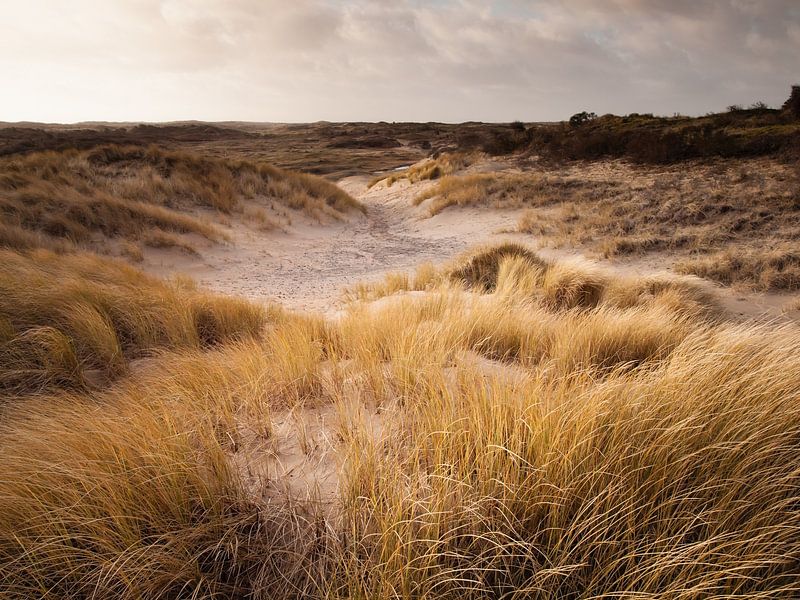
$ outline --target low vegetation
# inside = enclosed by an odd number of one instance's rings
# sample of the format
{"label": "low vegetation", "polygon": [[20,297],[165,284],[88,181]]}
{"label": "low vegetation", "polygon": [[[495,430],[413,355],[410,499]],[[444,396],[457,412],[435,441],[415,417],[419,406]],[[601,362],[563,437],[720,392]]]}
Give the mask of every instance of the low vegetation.
{"label": "low vegetation", "polygon": [[568,201],[597,201],[605,197],[609,190],[615,189],[615,185],[606,181],[602,187],[596,183],[575,178],[566,178],[554,175],[535,173],[477,173],[468,175],[451,175],[445,177],[415,197],[414,204],[418,205],[430,199],[434,199],[427,207],[430,214],[434,215],[451,206],[478,206],[500,208],[540,207]]}
{"label": "low vegetation", "polygon": [[604,115],[599,117],[593,113],[584,112],[573,115],[569,122],[532,128],[518,146],[552,160],[595,160],[603,158],[622,158],[639,163],[664,164],[693,159],[751,157],[770,155],[797,156],[797,149],[800,145],[800,123],[797,109],[797,86],[793,86],[791,96],[781,109],[772,109],[758,101],[748,108],[730,106],[726,112],[694,117],[676,115],[672,117],[660,117],[649,114],[631,114],[626,116]]}
{"label": "low vegetation", "polygon": [[773,249],[758,249],[741,247],[705,256],[689,258],[678,262],[675,267],[678,272],[693,274],[716,281],[725,285],[742,285],[762,291],[800,291],[800,253],[796,248],[788,247]]}
{"label": "low vegetation", "polygon": [[752,157],[795,152],[800,138],[800,122],[778,110],[758,107],[751,109],[741,109],[697,118],[681,116],[667,117],[633,114],[626,116],[605,115],[576,125],[560,124],[536,129],[528,149],[553,160],[594,160],[604,158],[623,158],[636,162],[655,164],[664,164],[692,159],[717,157],[721,158]]}
{"label": "low vegetation", "polygon": [[[796,263],[791,248],[800,224],[800,172],[795,164],[765,158],[656,168],[604,161],[568,167],[537,166],[536,171],[520,172],[506,171],[448,175],[415,196],[414,203],[425,207],[431,216],[451,207],[474,207],[484,209],[528,209],[519,216],[515,231],[535,235],[543,244],[568,245],[596,251],[606,257],[663,253],[679,257],[680,269],[727,284],[746,284],[761,290],[797,290]],[[756,240],[762,249],[751,247]]]}
{"label": "low vegetation", "polygon": [[[235,161],[139,145],[61,149],[58,140],[85,135],[42,136],[33,146],[59,148],[0,160],[0,598],[394,599],[573,598],[790,598],[800,596],[800,329],[796,324],[752,323],[727,314],[704,278],[768,290],[800,290],[800,259],[793,246],[800,223],[799,173],[793,163],[767,158],[648,167],[608,160],[562,166],[539,160],[536,173],[462,173],[479,156],[463,150],[532,151],[550,159],[618,157],[646,164],[699,157],[789,153],[798,136],[791,106],[780,112],[760,107],[697,119],[581,115],[571,126],[467,126],[460,153],[442,153],[386,180],[433,181],[415,201],[433,214],[458,206],[526,208],[518,229],[554,243],[570,243],[613,256],[667,249],[681,254],[676,276],[622,276],[581,261],[550,261],[525,244],[507,243],[474,249],[441,267],[429,264],[348,290],[346,307],[334,318],[303,316],[204,291],[185,278],[163,281],[88,251],[117,253],[141,262],[144,246],[196,251],[194,244],[223,239],[221,223],[235,215],[266,231],[285,226],[272,206],[331,219],[362,206],[330,182],[251,161]],[[386,145],[399,156],[411,151],[384,140],[388,125],[322,125],[313,130],[335,148]],[[419,123],[390,139],[451,145],[459,130]],[[196,130],[180,144],[204,144],[205,136],[231,136],[230,144],[263,144],[256,134]],[[359,140],[338,140],[327,132],[358,131]]]}
{"label": "low vegetation", "polygon": [[668,164],[698,159],[786,156],[796,158],[800,140],[800,113],[797,108],[797,86],[792,86],[791,95],[781,109],[774,109],[761,102],[755,102],[749,107],[731,106],[724,112],[695,117],[677,115],[667,116],[633,113],[622,116],[610,114],[598,116],[594,112],[582,111],[561,122],[526,125],[519,122],[504,127],[486,125],[477,129],[466,128],[458,138],[457,148],[481,151],[494,156],[517,154],[532,155],[549,162],[584,161],[621,158],[635,163],[648,164]]}
{"label": "low vegetation", "polygon": [[438,269],[429,264],[420,265],[413,277],[399,273],[388,274],[383,282],[360,285],[350,291],[349,299],[369,302],[407,291],[423,292],[463,290],[509,298],[516,304],[535,304],[552,311],[605,308],[626,309],[643,306],[669,298],[675,308],[694,316],[703,315],[708,319],[719,312],[714,296],[699,279],[691,277],[656,275],[648,277],[625,277],[613,274],[583,261],[547,261],[525,245],[512,242],[498,244],[474,249]]}
{"label": "low vegetation", "polygon": [[224,236],[212,222],[217,216],[233,213],[249,214],[254,210],[245,211],[245,201],[297,210],[317,219],[324,217],[337,219],[349,209],[363,210],[363,206],[335,185],[316,176],[286,171],[266,164],[209,158],[189,153],[164,150],[154,147],[108,145],[82,151],[74,150],[36,153],[2,159],[0,163],[0,213],[3,221],[0,230],[0,244],[12,248],[47,247],[56,251],[74,246],[101,250],[111,248],[107,240],[173,240],[175,245],[186,248],[190,243],[175,236],[194,233],[215,242]]}
{"label": "low vegetation", "polygon": [[104,144],[138,145],[145,148],[152,144],[204,156],[271,164],[285,169],[321,175],[332,181],[355,175],[368,175],[415,163],[437,153],[481,149],[496,154],[519,147],[518,138],[524,135],[524,126],[520,123],[511,124],[464,123],[458,124],[430,123],[331,123],[327,122],[300,124],[249,123],[242,122],[223,127],[206,123],[200,124],[142,125],[114,127],[82,125],[78,127],[40,124],[21,127],[0,123],[0,156],[20,155],[45,150],[63,151],[72,148],[85,150]]}
{"label": "low vegetation", "polygon": [[[548,244],[568,244],[593,250],[609,257],[660,252],[679,257],[683,269],[725,283],[746,283],[760,289],[793,289],[791,248],[800,224],[800,172],[794,164],[762,159],[708,164],[695,164],[665,169],[639,168],[617,163],[595,163],[581,168],[584,185],[593,187],[591,194],[577,194],[551,207],[533,208],[520,216],[517,231],[535,235]],[[577,176],[574,169],[561,170],[564,176]]]}
{"label": "low vegetation", "polygon": [[[112,597],[481,598],[520,594],[537,598],[594,597],[792,597],[800,591],[796,536],[800,423],[800,331],[796,327],[729,323],[703,285],[691,278],[621,279],[583,264],[545,261],[524,245],[481,248],[440,269],[425,265],[412,277],[395,276],[371,289],[380,302],[353,302],[338,321],[278,314],[261,334],[208,350],[194,342],[103,390],[22,397],[6,408],[0,430],[0,591],[8,598]],[[276,423],[296,414],[304,461],[315,464],[325,457],[302,414],[325,407],[339,475],[334,498],[322,502],[313,488],[300,496],[288,494],[274,477],[252,475],[264,461],[286,460],[287,445]],[[33,257],[7,256],[5,262],[33,261],[41,271],[67,260],[72,271],[103,289],[131,269],[40,253]],[[16,303],[18,316],[69,330],[55,319],[59,307]],[[132,313],[127,295],[117,294],[107,304]],[[170,288],[149,283],[141,289],[160,297]],[[174,337],[191,336],[189,324]]]}
{"label": "low vegetation", "polygon": [[452,153],[443,153],[435,157],[425,159],[404,170],[396,172],[390,175],[383,174],[376,176],[369,184],[369,188],[384,180],[387,186],[392,186],[396,181],[405,180],[411,183],[430,180],[435,180],[465,168],[480,158],[478,153],[454,152]]}

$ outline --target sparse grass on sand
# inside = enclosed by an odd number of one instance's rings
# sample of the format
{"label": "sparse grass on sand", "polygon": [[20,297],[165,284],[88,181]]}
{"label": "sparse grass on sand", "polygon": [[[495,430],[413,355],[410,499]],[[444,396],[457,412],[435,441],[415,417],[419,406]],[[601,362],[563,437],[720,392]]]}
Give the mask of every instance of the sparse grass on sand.
{"label": "sparse grass on sand", "polygon": [[608,183],[602,189],[594,182],[589,182],[578,179],[531,173],[522,174],[514,173],[478,173],[469,175],[453,175],[444,177],[435,185],[416,196],[413,201],[416,206],[428,200],[433,199],[428,208],[430,214],[434,215],[451,206],[465,206],[474,205],[497,208],[518,208],[528,206],[545,206],[567,201],[598,201],[614,187]]}
{"label": "sparse grass on sand", "polygon": [[489,209],[527,208],[518,219],[516,232],[535,235],[541,244],[568,245],[595,251],[607,258],[661,252],[680,259],[680,269],[725,283],[741,283],[762,290],[795,290],[797,285],[792,247],[800,227],[800,172],[795,164],[762,158],[711,163],[689,163],[668,167],[638,166],[618,161],[601,161],[563,166],[539,164],[534,172],[490,172],[448,175],[415,196],[414,203],[426,207],[431,216],[451,207],[468,206]]}
{"label": "sparse grass on sand", "polygon": [[706,256],[688,258],[679,262],[674,266],[678,272],[694,274],[727,285],[742,285],[762,291],[800,291],[800,251],[795,247],[786,247],[771,249],[759,249],[738,247]]}
{"label": "sparse grass on sand", "polygon": [[[339,321],[279,314],[261,336],[205,351],[194,343],[189,350],[161,355],[154,364],[100,392],[20,398],[5,409],[0,427],[0,594],[4,597],[251,598],[666,598],[795,597],[799,592],[800,331],[797,327],[730,323],[694,278],[620,279],[582,264],[547,262],[522,245],[479,249],[442,269],[425,266],[413,277],[397,277],[373,290],[379,302],[354,302]],[[319,505],[312,489],[305,498],[284,496],[279,480],[254,481],[248,473],[265,457],[283,455],[273,422],[280,410],[330,406],[339,477],[334,503]],[[58,307],[19,304],[19,316],[52,322]],[[321,461],[314,444],[307,445],[307,460]],[[161,287],[145,286],[146,294],[165,294]],[[90,287],[96,264],[82,276]],[[130,302],[124,294],[108,303]]]}
{"label": "sparse grass on sand", "polygon": [[[158,230],[153,230],[144,234],[141,240],[144,245],[154,248],[165,249],[178,249],[188,254],[196,256],[200,254],[197,249],[193,244],[174,234]],[[132,258],[136,259],[135,250]],[[123,249],[123,254],[127,253]]]}
{"label": "sparse grass on sand", "polygon": [[[179,241],[178,234],[194,233],[212,240],[219,240],[224,234],[207,218],[216,214],[242,213],[246,219],[254,210],[245,211],[244,201],[298,210],[316,219],[326,217],[338,219],[349,209],[364,210],[363,206],[333,183],[316,176],[286,171],[266,164],[210,158],[190,153],[164,150],[157,147],[121,146],[108,145],[86,150],[49,151],[0,160],[0,211],[3,221],[0,231],[0,245],[16,249],[47,247],[56,251],[76,245],[98,249],[103,239],[120,238],[134,241],[147,236],[164,240],[169,237],[185,248],[187,242]],[[261,216],[258,221],[262,225],[267,221]]]}
{"label": "sparse grass on sand", "polygon": [[753,159],[746,161],[729,161],[717,163],[687,163],[677,167],[639,167],[620,162],[600,162],[568,167],[560,171],[564,177],[578,177],[596,189],[593,195],[568,199],[554,212],[536,211],[524,216],[519,229],[580,245],[588,245],[610,256],[665,250],[718,250],[736,242],[789,240],[800,224],[800,172],[792,165],[769,159]]}
{"label": "sparse grass on sand", "polygon": [[489,209],[529,208],[518,219],[516,231],[537,236],[543,244],[566,244],[597,251],[606,258],[660,252],[679,256],[677,267],[682,273],[692,273],[726,284],[744,284],[763,291],[798,290],[797,258],[792,246],[800,228],[800,174],[796,165],[765,158],[712,163],[685,163],[678,167],[636,166],[618,161],[600,161],[567,166],[539,165],[536,172],[501,172],[448,175],[416,196],[413,203],[425,205],[432,216],[450,207],[471,206]]}

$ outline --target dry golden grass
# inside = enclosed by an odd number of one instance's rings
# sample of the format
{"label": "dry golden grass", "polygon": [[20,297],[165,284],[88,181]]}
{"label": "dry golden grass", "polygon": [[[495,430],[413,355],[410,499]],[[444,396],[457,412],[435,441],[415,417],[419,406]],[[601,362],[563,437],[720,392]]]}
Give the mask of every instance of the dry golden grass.
{"label": "dry golden grass", "polygon": [[21,253],[0,249],[0,389],[7,393],[34,391],[53,386],[80,388],[86,385],[86,370],[100,369],[108,378],[126,373],[129,360],[147,356],[158,348],[195,348],[258,334],[266,321],[264,309],[237,299],[211,295],[177,283],[168,284],[147,276],[128,266],[82,253],[59,255],[43,250]]}
{"label": "dry golden grass", "polygon": [[428,374],[405,398],[410,426],[399,442],[403,454],[377,449],[362,457],[348,483],[352,515],[366,541],[357,547],[359,575],[346,581],[366,597],[445,597],[501,597],[520,593],[535,598],[594,597],[680,598],[705,597],[792,597],[798,590],[800,573],[790,557],[798,551],[796,532],[798,403],[796,358],[780,348],[798,348],[798,332],[727,328],[712,332],[698,330],[646,368],[609,375],[602,382],[580,369],[563,379],[538,378],[517,387],[485,379],[466,369],[457,369],[455,387]]}
{"label": "dry golden grass", "polygon": [[313,556],[316,529],[312,516],[277,503],[266,509],[252,500],[229,458],[238,436],[234,426],[238,412],[246,411],[251,423],[269,423],[267,405],[259,406],[260,394],[273,382],[262,377],[269,364],[267,354],[253,342],[216,353],[164,357],[163,368],[92,400],[68,396],[30,401],[5,417],[0,429],[0,452],[3,476],[0,485],[4,515],[0,524],[0,594],[8,598],[100,597],[105,598],[196,598],[243,597],[256,585],[267,598],[272,587],[278,596],[295,582],[302,584],[305,555]]}
{"label": "dry golden grass", "polygon": [[606,183],[601,192],[596,184],[572,178],[535,174],[501,173],[479,173],[468,175],[453,175],[444,177],[434,186],[415,197],[414,204],[418,205],[429,199],[433,199],[428,208],[430,214],[434,215],[451,206],[477,206],[497,208],[518,208],[528,206],[545,206],[567,201],[589,201],[601,199],[609,190],[614,188],[610,183]]}
{"label": "dry golden grass", "polygon": [[[800,328],[729,323],[693,278],[621,279],[582,264],[545,262],[522,245],[480,249],[441,270],[428,266],[373,291],[391,294],[375,303],[356,302],[335,322],[276,313],[264,339],[162,355],[151,367],[90,398],[66,394],[18,401],[6,409],[0,429],[0,594],[5,597],[234,598],[670,598],[795,597],[800,591],[798,519],[800,435]],[[277,480],[255,484],[248,474],[265,459],[286,459],[274,421],[288,409],[297,415],[311,405],[334,409],[329,433],[339,461],[337,495],[331,505],[284,496]],[[321,460],[309,440],[301,447],[311,463]],[[397,294],[410,287],[426,293]]]}
{"label": "dry golden grass", "polygon": [[[339,219],[348,209],[364,210],[363,206],[335,185],[316,176],[286,171],[265,164],[209,158],[187,153],[140,147],[103,146],[85,151],[42,152],[0,161],[0,213],[4,221],[0,236],[0,244],[12,248],[48,247],[55,250],[71,243],[98,248],[98,241],[110,238],[137,240],[147,236],[164,239],[175,234],[194,233],[215,241],[224,235],[199,213],[203,210],[212,210],[219,214],[243,212],[245,218],[252,213],[244,210],[244,200],[298,210],[317,219],[325,217]],[[267,221],[259,215],[259,224],[264,225]]]}
{"label": "dry golden grass", "polygon": [[246,221],[248,222],[255,223],[257,227],[260,231],[271,231],[282,228],[281,227],[280,223],[268,214],[264,209],[251,206],[245,206],[243,212]]}
{"label": "dry golden grass", "polygon": [[711,164],[688,163],[677,167],[635,167],[618,162],[583,163],[579,166],[554,170],[565,177],[581,179],[584,186],[594,186],[591,195],[578,194],[565,198],[557,210],[533,209],[519,218],[518,231],[537,235],[552,243],[565,243],[595,249],[607,257],[651,252],[706,253],[757,243],[770,246],[791,245],[795,241],[800,221],[800,181],[796,167],[769,159],[756,159],[747,161],[733,160]]}
{"label": "dry golden grass", "polygon": [[443,276],[432,263],[424,263],[417,268],[412,276],[407,273],[399,272],[386,274],[382,280],[370,282],[362,282],[345,290],[343,296],[345,300],[350,301],[360,300],[364,301],[373,300],[400,292],[411,291],[426,291],[442,282]]}
{"label": "dry golden grass", "polygon": [[394,173],[390,175],[382,174],[377,176],[370,181],[368,187],[371,187],[382,181],[386,181],[387,186],[391,186],[396,182],[404,179],[412,183],[429,180],[435,180],[463,169],[480,159],[480,153],[453,152],[451,153],[443,153],[433,158],[424,159],[405,170]]}
{"label": "dry golden grass", "polygon": [[[177,235],[159,230],[152,230],[143,234],[141,241],[145,246],[162,249],[178,249],[188,254],[198,256],[199,254],[196,247],[190,242],[182,238]],[[133,258],[136,259],[135,251]]]}
{"label": "dry golden grass", "polygon": [[[539,164],[536,173],[514,173],[504,172],[446,176],[413,199],[415,204],[426,203],[431,216],[449,207],[468,206],[491,208],[528,208],[519,218],[516,231],[536,235],[542,242],[556,245],[567,244],[597,251],[606,257],[659,252],[683,256],[699,253],[711,256],[684,262],[684,272],[703,273],[718,281],[748,283],[759,289],[794,289],[791,253],[791,247],[800,228],[800,182],[796,166],[770,159],[757,159],[748,161],[732,160],[716,163],[690,163],[675,167],[655,167],[633,166],[617,161],[601,161],[565,167]],[[757,259],[755,251],[740,249],[752,246],[754,240],[773,250],[764,251]],[[728,266],[717,267],[713,264],[718,258]]]}
{"label": "dry golden grass", "polygon": [[57,239],[45,234],[8,223],[0,223],[0,247],[18,249],[18,250],[38,248],[45,248],[57,252],[65,252],[69,250],[74,249],[74,245],[68,240],[64,239]]}
{"label": "dry golden grass", "polygon": [[534,299],[545,307],[551,309],[592,308],[603,305],[619,308],[629,308],[640,305],[662,295],[674,295],[675,300],[693,313],[700,311],[709,314],[719,311],[715,298],[699,280],[689,277],[658,275],[646,277],[626,277],[612,274],[582,261],[546,261],[523,243],[505,242],[498,244],[476,247],[439,269],[429,264],[421,265],[412,279],[405,273],[390,273],[381,281],[357,286],[349,295],[350,300],[373,300],[405,291],[451,290],[454,285],[484,294],[493,292],[527,301]]}
{"label": "dry golden grass", "polygon": [[763,291],[795,291],[800,289],[800,252],[794,247],[787,247],[772,249],[759,249],[738,247],[706,256],[689,258],[678,262],[674,268],[679,272],[693,274],[719,282],[726,285],[743,285]]}
{"label": "dry golden grass", "polygon": [[145,259],[141,247],[137,243],[126,240],[123,240],[120,245],[120,251],[123,256],[135,263],[140,263]]}

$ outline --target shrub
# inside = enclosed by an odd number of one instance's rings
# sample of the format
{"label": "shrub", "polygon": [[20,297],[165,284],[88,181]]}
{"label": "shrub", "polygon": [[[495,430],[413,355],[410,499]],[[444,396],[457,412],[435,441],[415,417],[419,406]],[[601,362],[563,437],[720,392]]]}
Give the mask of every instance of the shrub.
{"label": "shrub", "polygon": [[800,139],[800,128],[786,122],[780,111],[769,109],[757,108],[691,118],[687,117],[654,117],[650,115],[629,115],[625,117],[606,115],[589,120],[579,114],[574,116],[572,126],[554,124],[530,129],[529,149],[549,159],[560,160],[592,160],[604,157],[624,157],[640,163],[668,163],[695,158],[713,157],[760,156],[794,151]]}
{"label": "shrub", "polygon": [[571,116],[569,120],[569,124],[574,127],[577,127],[597,118],[597,116],[594,112],[590,112],[582,111]]}
{"label": "shrub", "polygon": [[800,85],[793,85],[792,87],[790,96],[782,106],[782,110],[787,114],[796,119],[800,119]]}

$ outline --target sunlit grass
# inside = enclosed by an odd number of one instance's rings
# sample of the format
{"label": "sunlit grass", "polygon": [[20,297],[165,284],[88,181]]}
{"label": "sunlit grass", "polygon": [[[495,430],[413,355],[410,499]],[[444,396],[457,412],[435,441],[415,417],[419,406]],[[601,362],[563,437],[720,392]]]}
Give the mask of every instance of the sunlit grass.
{"label": "sunlit grass", "polygon": [[[0,594],[10,597],[499,598],[671,598],[792,597],[800,593],[798,520],[800,432],[800,331],[794,326],[736,324],[728,320],[706,288],[692,278],[621,278],[584,264],[546,261],[522,245],[481,248],[440,269],[428,265],[411,274],[360,287],[342,317],[330,321],[275,311],[260,334],[209,348],[199,345],[158,354],[149,364],[103,390],[22,398],[4,410],[0,439]],[[291,475],[253,477],[262,465],[295,461],[310,468],[324,460],[309,431],[314,410],[326,410],[325,445],[334,455],[338,477],[334,497],[289,494]],[[299,450],[292,455],[284,437],[289,414]],[[184,285],[169,293],[191,296],[199,292]],[[224,305],[219,309],[236,323],[240,320]],[[149,286],[146,294],[165,294],[164,288]]]}

